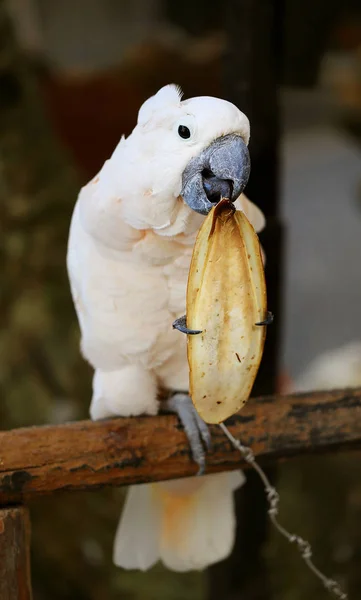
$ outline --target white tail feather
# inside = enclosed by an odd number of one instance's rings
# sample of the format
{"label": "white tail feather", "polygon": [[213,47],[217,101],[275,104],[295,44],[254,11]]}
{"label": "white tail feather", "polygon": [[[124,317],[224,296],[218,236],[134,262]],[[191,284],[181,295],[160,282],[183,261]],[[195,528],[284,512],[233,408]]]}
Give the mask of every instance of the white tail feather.
{"label": "white tail feather", "polygon": [[114,547],[114,563],[126,569],[137,569],[146,570],[160,560],[169,568],[176,571],[200,570],[227,557],[233,546],[235,530],[235,519],[233,501],[233,493],[245,480],[244,475],[238,471],[210,475],[200,478],[188,478],[159,483],[134,486],[129,489],[126,502],[116,535]]}
{"label": "white tail feather", "polygon": [[113,558],[115,564],[126,569],[139,569],[144,571],[152,567],[159,559],[159,532],[161,524],[161,507],[152,493],[150,484],[137,485],[129,488],[124,508],[117,530],[114,543]]}

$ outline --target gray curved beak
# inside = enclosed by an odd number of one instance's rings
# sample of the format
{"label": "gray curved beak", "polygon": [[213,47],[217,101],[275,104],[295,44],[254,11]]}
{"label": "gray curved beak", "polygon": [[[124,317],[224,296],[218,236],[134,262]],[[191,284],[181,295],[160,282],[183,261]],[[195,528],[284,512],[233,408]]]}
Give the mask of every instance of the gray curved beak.
{"label": "gray curved beak", "polygon": [[197,212],[205,215],[209,213],[211,209],[222,197],[227,198],[234,202],[242,192],[247,184],[250,172],[250,159],[248,149],[242,138],[234,133],[216,139],[204,150],[190,161],[183,172],[181,195],[190,208]]}

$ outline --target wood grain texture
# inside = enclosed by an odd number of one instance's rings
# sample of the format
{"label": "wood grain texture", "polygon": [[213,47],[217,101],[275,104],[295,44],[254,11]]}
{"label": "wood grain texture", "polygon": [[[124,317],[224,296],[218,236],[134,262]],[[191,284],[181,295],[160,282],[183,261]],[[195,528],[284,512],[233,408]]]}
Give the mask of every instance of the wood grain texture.
{"label": "wood grain texture", "polygon": [[[0,432],[0,506],[21,502],[37,496],[60,491],[90,489],[108,485],[123,485],[188,476],[196,473],[198,467],[192,462],[186,437],[176,417],[170,414],[154,417],[122,418],[97,422],[85,421],[56,426],[38,427]],[[234,435],[252,448],[261,461],[278,459],[310,452],[361,447],[361,389],[283,396],[274,396],[251,399],[240,413],[228,420],[227,424]],[[238,452],[231,447],[218,426],[212,426],[213,451],[208,454],[207,473],[245,467]]]}
{"label": "wood grain texture", "polygon": [[8,508],[0,509],[0,600],[31,600],[32,596],[30,578],[30,529],[28,512],[26,508],[21,507]]}

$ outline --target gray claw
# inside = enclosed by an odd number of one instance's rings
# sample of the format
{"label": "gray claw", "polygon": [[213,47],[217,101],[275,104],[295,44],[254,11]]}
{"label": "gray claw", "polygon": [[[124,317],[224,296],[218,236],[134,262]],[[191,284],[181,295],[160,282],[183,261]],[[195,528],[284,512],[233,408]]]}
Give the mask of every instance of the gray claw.
{"label": "gray claw", "polygon": [[266,319],[263,320],[263,321],[255,323],[256,326],[266,326],[272,324],[274,319],[274,315],[269,311],[267,311],[267,314]]}
{"label": "gray claw", "polygon": [[183,426],[189,442],[193,459],[199,466],[198,475],[204,474],[206,465],[206,455],[202,443],[202,439],[208,450],[211,446],[211,440],[210,433],[207,426],[196,411],[188,394],[180,392],[176,392],[167,402],[167,408],[177,414]]}
{"label": "gray claw", "polygon": [[202,333],[202,330],[192,330],[187,328],[186,323],[186,317],[185,315],[175,320],[172,325],[174,329],[176,329],[183,333],[190,335],[196,335]]}

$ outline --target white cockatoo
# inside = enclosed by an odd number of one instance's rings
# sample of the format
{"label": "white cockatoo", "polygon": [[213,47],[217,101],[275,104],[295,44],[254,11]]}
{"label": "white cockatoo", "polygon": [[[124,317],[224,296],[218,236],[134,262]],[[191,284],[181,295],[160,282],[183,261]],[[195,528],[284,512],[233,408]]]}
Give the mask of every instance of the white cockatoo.
{"label": "white cockatoo", "polygon": [[[185,313],[187,279],[196,235],[204,217],[221,196],[229,197],[248,217],[258,232],[264,227],[264,214],[242,194],[248,179],[250,167],[248,150],[249,122],[246,116],[230,102],[210,97],[199,97],[182,101],[180,88],[169,84],[145,102],[140,109],[136,127],[128,138],[122,138],[112,155],[99,172],[80,192],[73,214],[70,232],[67,262],[72,294],[81,330],[81,352],[95,370],[90,414],[93,419],[120,416],[155,415],[160,409],[159,389],[169,390],[169,407],[178,413],[188,435],[194,459],[204,468],[205,455],[202,443],[209,444],[208,428],[195,412],[187,394],[189,379],[185,336],[172,327],[173,322]],[[181,571],[203,568],[226,557],[231,551],[235,532],[233,491],[245,481],[241,472],[228,472],[159,483],[134,486],[129,489],[114,545],[114,562],[121,567],[146,570],[160,560],[171,569]]]}

